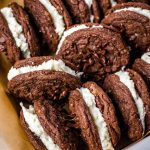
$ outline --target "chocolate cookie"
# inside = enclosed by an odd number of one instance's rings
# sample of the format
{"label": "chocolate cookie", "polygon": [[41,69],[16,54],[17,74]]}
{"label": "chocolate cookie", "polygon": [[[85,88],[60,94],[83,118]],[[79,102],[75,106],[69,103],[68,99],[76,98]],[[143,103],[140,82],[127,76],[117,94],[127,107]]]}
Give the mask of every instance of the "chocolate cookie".
{"label": "chocolate cookie", "polygon": [[30,140],[30,141],[37,150],[76,150],[79,148],[78,141],[75,134],[73,133],[67,123],[66,116],[59,110],[50,104],[49,103],[49,102],[45,100],[43,101],[38,101],[34,103],[34,108],[31,104],[29,108],[25,108],[21,103],[22,109],[20,116],[21,124],[23,127]]}
{"label": "chocolate cookie", "polygon": [[10,70],[8,74],[8,79],[9,81],[8,86],[8,90],[15,96],[32,102],[38,98],[43,97],[47,98],[51,100],[58,100],[63,99],[68,95],[69,91],[74,89],[78,87],[80,87],[80,82],[79,78],[81,73],[77,73],[73,70],[66,66],[62,60],[54,60],[49,57],[50,56],[44,57],[45,56],[41,57],[38,57],[32,58],[17,62]]}
{"label": "chocolate cookie", "polygon": [[128,64],[129,58],[129,50],[123,40],[119,33],[118,33],[113,29],[106,26],[94,24],[86,25],[88,24],[82,24],[73,27],[66,31],[65,31],[63,36],[58,46],[57,55],[56,57],[63,60],[65,63],[67,65],[74,70],[78,72],[83,72],[82,78],[85,80],[91,80],[98,81],[102,80],[105,76],[120,69],[122,66],[126,66]]}
{"label": "chocolate cookie", "polygon": [[145,80],[149,87],[150,85],[150,52],[146,52],[148,53],[144,53],[141,57],[141,58],[136,59],[133,65],[133,69],[137,71]]}
{"label": "chocolate cookie", "polygon": [[67,7],[72,17],[75,24],[83,23],[92,22],[100,22],[101,16],[99,8],[97,1],[98,0],[64,0],[65,4]]}
{"label": "chocolate cookie", "polygon": [[120,137],[120,130],[116,116],[115,110],[110,100],[107,95],[96,83],[92,82],[88,82],[84,84],[82,88],[78,89],[75,90],[70,93],[69,100],[69,108],[76,122],[77,127],[81,130],[81,134],[88,146],[88,149],[91,150],[114,149],[113,147],[116,145]]}
{"label": "chocolate cookie", "polygon": [[150,6],[146,4],[142,3],[128,2],[130,3],[119,4],[114,7],[109,11],[108,12],[106,16],[102,22],[105,24],[112,26],[118,29],[124,36],[128,43],[132,48],[137,50],[138,54],[139,53],[146,51],[150,51],[150,10]]}
{"label": "chocolate cookie", "polygon": [[38,40],[34,31],[30,23],[28,15],[26,13],[21,6],[20,7],[17,3],[13,3],[9,5],[9,6],[2,9],[1,8],[0,15],[0,52],[5,52],[8,56],[8,57],[12,64],[18,60],[25,58],[29,58],[33,56],[37,56],[40,54],[39,50],[40,48],[39,47]]}
{"label": "chocolate cookie", "polygon": [[107,77],[106,78],[104,82],[104,87],[110,96],[111,96],[114,103],[120,112],[123,119],[124,124],[125,124],[129,139],[132,141],[138,140],[138,139],[142,138],[142,137],[144,133],[149,131],[150,129],[150,98],[149,93],[147,87],[145,83],[139,74],[134,71],[130,69],[125,70],[127,71],[122,70],[114,74]]}
{"label": "chocolate cookie", "polygon": [[44,46],[45,45],[47,45],[50,50],[50,52],[55,52],[58,42],[62,35],[65,29],[71,25],[72,23],[70,16],[63,3],[63,1],[59,0],[24,0],[26,10],[29,12],[33,19],[38,29],[42,36]]}

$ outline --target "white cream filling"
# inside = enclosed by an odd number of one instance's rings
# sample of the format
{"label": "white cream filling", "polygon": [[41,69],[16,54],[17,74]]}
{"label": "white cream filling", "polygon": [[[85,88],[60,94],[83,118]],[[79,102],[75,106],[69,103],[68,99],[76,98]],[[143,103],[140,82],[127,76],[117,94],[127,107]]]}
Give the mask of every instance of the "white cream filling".
{"label": "white cream filling", "polygon": [[93,1],[94,0],[85,0],[85,2],[89,8],[91,8]]}
{"label": "white cream filling", "polygon": [[23,33],[23,29],[22,27],[17,21],[13,14],[13,10],[11,9],[12,8],[6,7],[2,9],[1,8],[1,12],[6,20],[8,24],[8,26],[16,43],[17,47],[21,49],[20,50],[22,53],[25,59],[26,58],[30,58],[30,51],[28,49],[28,44],[26,39]]}
{"label": "white cream filling", "polygon": [[[58,45],[57,51],[56,54],[58,54],[58,52],[59,52],[62,45],[66,38],[70,35],[77,31],[84,29],[90,28],[91,27],[89,27],[84,24],[80,24],[82,25],[78,25],[71,28],[65,31]],[[103,26],[101,25],[95,26],[95,25],[92,27],[91,28],[103,28]]]}
{"label": "white cream filling", "polygon": [[150,52],[146,52],[148,53],[143,54],[141,58],[142,60],[149,64],[150,64]]}
{"label": "white cream filling", "polygon": [[128,8],[119,9],[114,11],[115,13],[123,11],[130,11],[135,12],[148,18],[149,20],[150,18],[150,10],[144,9],[137,7],[126,7]]}
{"label": "white cream filling", "polygon": [[94,15],[91,14],[90,17],[90,21],[93,22],[94,22]]}
{"label": "white cream filling", "polygon": [[55,32],[60,36],[58,37],[61,37],[65,29],[65,25],[63,16],[59,14],[59,13],[55,7],[51,4],[49,0],[39,0],[47,10],[50,14],[53,20],[55,28]]}
{"label": "white cream filling", "polygon": [[79,77],[83,74],[82,72],[78,72],[78,73],[73,70],[67,66],[65,64],[62,60],[55,60],[51,59],[51,60],[46,61],[48,62],[43,62],[43,63],[37,66],[26,66],[18,68],[17,69],[13,67],[11,68],[8,74],[8,80],[10,80],[14,77],[21,74],[35,71],[44,70],[49,70],[62,71],[72,75],[81,78]]}
{"label": "white cream filling", "polygon": [[145,114],[146,114],[143,101],[142,100],[136,90],[135,87],[133,80],[131,80],[131,79],[128,72],[126,72],[122,70],[118,72],[116,73],[115,73],[119,78],[122,83],[128,88],[131,93],[132,96],[137,108],[138,112],[143,128],[143,133],[145,129]]}
{"label": "white cream filling", "polygon": [[88,90],[90,89],[85,88],[82,88],[78,89],[80,93],[81,93],[86,104],[89,109],[90,112],[94,120],[94,122],[98,130],[98,132],[100,139],[102,147],[103,150],[114,150],[108,130],[107,125],[104,119],[102,114],[97,106],[96,107],[95,96]]}
{"label": "white cream filling", "polygon": [[54,143],[53,139],[46,133],[41,125],[41,123],[39,121],[34,109],[32,105],[29,106],[29,109],[27,109],[23,106],[22,102],[20,105],[21,105],[25,121],[27,124],[29,128],[32,132],[33,133],[40,139],[47,149],[48,150],[60,150],[59,146],[58,145]]}
{"label": "white cream filling", "polygon": [[90,21],[93,22],[94,21],[94,17],[91,13],[91,9],[93,2],[93,0],[85,0],[85,2],[87,5],[90,11]]}
{"label": "white cream filling", "polygon": [[112,7],[118,4],[117,3],[115,0],[114,0],[110,0],[110,3]]}

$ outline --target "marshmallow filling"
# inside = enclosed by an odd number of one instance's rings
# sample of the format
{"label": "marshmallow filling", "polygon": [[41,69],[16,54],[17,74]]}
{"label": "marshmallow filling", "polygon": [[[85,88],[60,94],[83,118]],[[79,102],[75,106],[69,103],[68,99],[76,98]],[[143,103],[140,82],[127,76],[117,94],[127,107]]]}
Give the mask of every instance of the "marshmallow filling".
{"label": "marshmallow filling", "polygon": [[142,123],[143,129],[143,133],[145,129],[145,111],[144,104],[137,91],[136,90],[133,80],[130,78],[129,73],[122,70],[120,71],[116,73],[115,73],[119,78],[122,83],[128,88],[132,96],[134,101],[137,108],[141,123]]}
{"label": "marshmallow filling", "polygon": [[123,11],[131,11],[144,16],[148,18],[149,20],[150,18],[150,10],[146,9],[143,9],[139,7],[126,7],[128,8],[119,9],[114,11],[115,13]]}
{"label": "marshmallow filling", "polygon": [[95,96],[91,93],[89,89],[85,88],[81,88],[77,90],[81,93],[81,94],[87,106],[88,107],[91,114],[94,120],[94,122],[97,128],[98,132],[102,147],[103,150],[114,150],[113,146],[112,145],[110,136],[108,130],[107,125],[104,119],[102,114],[99,109],[96,105]]}
{"label": "marshmallow filling", "polygon": [[27,39],[25,37],[25,35],[24,35],[22,26],[19,24],[13,14],[13,10],[9,7],[6,7],[2,9],[1,8],[1,12],[4,17],[6,20],[8,24],[8,26],[16,43],[17,47],[19,48],[22,53],[24,57],[24,58],[28,58],[32,57],[29,55],[31,55],[29,49],[28,42],[27,44]]}
{"label": "marshmallow filling", "polygon": [[40,139],[47,149],[48,150],[60,150],[60,149],[58,145],[54,143],[53,139],[46,133],[41,125],[40,121],[38,120],[38,116],[36,114],[33,106],[31,105],[30,104],[29,109],[26,109],[23,105],[22,103],[20,104],[22,108],[23,114],[25,121],[32,133]]}
{"label": "marshmallow filling", "polygon": [[150,52],[146,52],[148,53],[143,54],[141,58],[142,60],[149,64],[150,64]]}
{"label": "marshmallow filling", "polygon": [[53,20],[55,28],[55,32],[60,36],[58,37],[61,37],[65,29],[65,25],[64,20],[62,15],[60,15],[56,8],[51,4],[50,0],[39,0],[49,13],[51,16]]}
{"label": "marshmallow filling", "polygon": [[80,78],[83,73],[82,72],[78,72],[78,73],[73,70],[67,66],[65,64],[62,60],[55,60],[51,59],[51,60],[46,61],[48,62],[43,62],[43,63],[37,66],[26,66],[18,68],[16,68],[12,67],[9,72],[8,75],[8,80],[10,80],[14,77],[21,74],[35,71],[44,70],[49,70],[62,71],[72,75]]}
{"label": "marshmallow filling", "polygon": [[94,28],[103,28],[103,26],[102,25],[98,25],[98,26],[93,25],[93,27],[89,27],[84,24],[80,24],[82,25],[78,25],[71,28],[65,31],[58,45],[57,51],[56,54],[58,54],[59,50],[60,52],[61,47],[63,44],[63,43],[67,37],[74,33],[75,32],[83,29]]}

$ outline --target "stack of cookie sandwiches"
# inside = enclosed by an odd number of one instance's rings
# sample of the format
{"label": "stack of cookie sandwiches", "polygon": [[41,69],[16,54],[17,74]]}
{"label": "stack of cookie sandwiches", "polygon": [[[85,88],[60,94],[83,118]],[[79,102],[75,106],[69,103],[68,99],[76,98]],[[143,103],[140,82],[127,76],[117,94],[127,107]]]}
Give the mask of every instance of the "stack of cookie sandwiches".
{"label": "stack of cookie sandwiches", "polygon": [[38,150],[112,150],[120,150],[129,144],[142,139],[150,130],[150,51],[150,7],[147,0],[133,0],[129,2],[128,0],[24,0],[24,9],[15,2],[0,10],[0,51],[5,53],[13,64],[8,73],[8,91],[16,100],[21,107],[20,116],[21,124],[34,148]]}

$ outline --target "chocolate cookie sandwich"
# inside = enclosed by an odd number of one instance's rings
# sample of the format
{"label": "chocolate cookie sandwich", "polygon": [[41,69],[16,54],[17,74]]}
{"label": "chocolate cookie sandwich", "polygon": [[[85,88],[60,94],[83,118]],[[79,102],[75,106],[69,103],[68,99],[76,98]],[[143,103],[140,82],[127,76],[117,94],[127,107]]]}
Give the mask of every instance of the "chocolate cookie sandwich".
{"label": "chocolate cookie sandwich", "polygon": [[51,105],[48,101],[44,100],[45,101],[35,101],[34,106],[30,105],[29,108],[24,107],[21,103],[22,110],[20,114],[21,125],[22,125],[31,143],[32,143],[36,150],[75,150],[79,149],[79,143],[77,139],[75,134],[73,133],[71,129],[67,123],[66,116],[59,111],[58,109]]}
{"label": "chocolate cookie sandwich", "polygon": [[148,53],[144,53],[141,57],[141,58],[136,59],[133,65],[133,69],[137,71],[145,80],[148,85],[150,86],[150,52],[146,52]]}
{"label": "chocolate cookie sandwich", "polygon": [[81,131],[81,134],[87,145],[89,150],[113,150],[115,145],[116,145],[120,137],[120,130],[116,116],[115,110],[113,106],[111,101],[107,95],[96,83],[92,82],[88,82],[82,85],[84,86],[71,92],[69,98],[69,108],[76,122],[77,126]]}
{"label": "chocolate cookie sandwich", "polygon": [[99,81],[103,79],[106,75],[116,71],[120,69],[123,66],[128,64],[129,58],[129,50],[121,36],[118,32],[112,28],[99,24],[82,24],[73,27],[65,31],[60,42],[58,46],[57,52],[57,56],[56,57],[63,60],[67,66],[78,72],[83,72],[82,78],[85,80],[90,80]]}
{"label": "chocolate cookie sandwich", "polygon": [[111,97],[113,102],[116,106],[120,113],[122,118],[122,120],[126,128],[125,132],[127,132],[128,136],[131,141],[134,141],[140,139],[146,132],[150,131],[150,98],[147,86],[139,74],[134,71],[130,69],[126,69],[128,70],[122,70],[114,74],[107,77],[106,78],[104,82],[104,87],[108,93]]}
{"label": "chocolate cookie sandwich", "polygon": [[38,98],[42,97],[47,98],[51,100],[59,100],[63,99],[68,95],[69,91],[74,89],[80,87],[80,82],[79,78],[81,73],[77,73],[73,70],[66,66],[62,60],[56,60],[50,59],[52,58],[48,56],[46,57],[42,57],[32,58],[17,62],[10,70],[8,74],[8,81],[9,79],[8,88],[9,92],[15,96],[15,97],[30,101],[31,102]]}
{"label": "chocolate cookie sandwich", "polygon": [[73,22],[76,24],[91,22],[98,22],[96,23],[100,22],[101,16],[97,0],[72,0],[74,1],[70,0],[64,0],[65,4],[69,11],[73,19]]}
{"label": "chocolate cookie sandwich", "polygon": [[65,29],[71,25],[72,23],[70,16],[64,5],[62,0],[24,0],[25,6],[25,8],[29,13],[32,17],[38,29],[42,36],[44,46],[45,45],[47,45],[51,52],[55,52],[58,42],[62,35]]}
{"label": "chocolate cookie sandwich", "polygon": [[38,40],[34,31],[30,23],[28,15],[26,13],[21,6],[20,7],[17,3],[13,3],[6,7],[1,9],[0,12],[0,52],[5,52],[12,64],[18,60],[26,58],[29,58],[33,56],[37,56],[40,54],[39,51],[39,47]]}
{"label": "chocolate cookie sandwich", "polygon": [[116,28],[122,33],[123,33],[124,37],[127,41],[130,46],[134,49],[136,49],[138,53],[141,53],[145,51],[150,51],[150,10],[150,6],[146,4],[142,3],[129,2],[129,3],[118,4],[109,11],[102,22],[105,24],[112,26]]}

